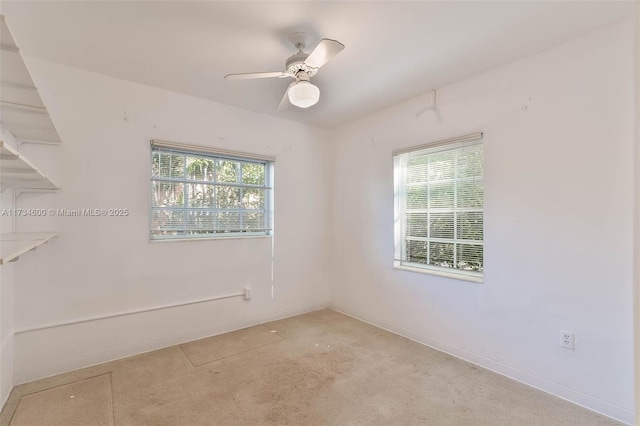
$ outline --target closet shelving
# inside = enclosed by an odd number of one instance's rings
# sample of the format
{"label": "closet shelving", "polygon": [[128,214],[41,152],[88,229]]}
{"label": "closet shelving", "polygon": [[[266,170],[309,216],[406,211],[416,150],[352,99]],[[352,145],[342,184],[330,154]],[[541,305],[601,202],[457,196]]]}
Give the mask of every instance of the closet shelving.
{"label": "closet shelving", "polygon": [[[61,140],[27,68],[19,49],[5,21],[4,16],[0,15],[0,120],[5,130],[11,132],[18,141],[30,143],[59,144]],[[60,189],[41,170],[15,148],[0,140],[0,187],[3,191],[8,188],[14,189],[14,195],[23,192],[46,192]],[[46,243],[59,234],[52,232],[14,233],[0,234],[0,265],[17,260],[19,256]],[[15,210],[14,204],[10,210]]]}
{"label": "closet shelving", "polygon": [[0,235],[0,265],[2,265],[18,259],[23,254],[29,251],[34,250],[38,247],[46,243],[59,234],[52,232],[48,232],[46,233],[10,233]]}
{"label": "closet shelving", "polygon": [[55,190],[59,189],[48,177],[26,158],[16,150],[2,141],[0,141],[0,185],[4,188],[12,188],[22,190]]}
{"label": "closet shelving", "polygon": [[17,138],[24,142],[31,142],[59,144],[61,141],[44,104],[27,68],[19,49],[11,34],[3,16],[0,20],[0,116],[5,128]]}

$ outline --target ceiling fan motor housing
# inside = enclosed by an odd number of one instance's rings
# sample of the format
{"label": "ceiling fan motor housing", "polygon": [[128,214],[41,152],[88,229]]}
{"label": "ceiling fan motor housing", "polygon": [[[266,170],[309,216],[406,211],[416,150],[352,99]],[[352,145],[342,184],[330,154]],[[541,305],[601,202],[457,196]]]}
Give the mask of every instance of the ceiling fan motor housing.
{"label": "ceiling fan motor housing", "polygon": [[316,74],[319,68],[308,67],[304,62],[309,55],[308,53],[298,52],[287,59],[285,69],[294,76],[300,71],[306,72],[310,77]]}

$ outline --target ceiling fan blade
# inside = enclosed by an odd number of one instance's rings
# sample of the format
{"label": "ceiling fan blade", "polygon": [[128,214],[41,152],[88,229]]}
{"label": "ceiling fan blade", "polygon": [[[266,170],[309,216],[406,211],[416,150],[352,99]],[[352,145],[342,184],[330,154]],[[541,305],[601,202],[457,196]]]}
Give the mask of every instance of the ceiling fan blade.
{"label": "ceiling fan blade", "polygon": [[319,68],[325,64],[344,49],[345,46],[341,43],[335,40],[329,39],[322,39],[309,55],[304,62],[308,66],[314,68]]}
{"label": "ceiling fan blade", "polygon": [[287,87],[287,89],[284,94],[284,95],[279,104],[277,108],[278,111],[282,111],[288,109],[291,104],[288,95],[289,87]]}
{"label": "ceiling fan blade", "polygon": [[273,72],[251,73],[247,73],[227,74],[224,78],[228,80],[244,80],[249,79],[272,78],[281,78],[290,77],[289,73],[278,71],[280,72]]}

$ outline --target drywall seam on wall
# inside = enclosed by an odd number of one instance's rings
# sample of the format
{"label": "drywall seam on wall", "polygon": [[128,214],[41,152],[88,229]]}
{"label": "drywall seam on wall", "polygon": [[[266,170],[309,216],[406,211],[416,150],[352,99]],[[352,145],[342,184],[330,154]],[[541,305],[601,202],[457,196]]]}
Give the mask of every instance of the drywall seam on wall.
{"label": "drywall seam on wall", "polygon": [[[81,353],[75,353],[78,349],[77,341],[73,336],[95,333],[104,333],[104,329],[113,331],[113,339],[118,339],[119,330],[124,330],[138,323],[156,320],[147,318],[151,314],[143,313],[129,317],[114,318],[38,331],[26,332],[15,337],[16,365],[13,379],[16,385],[62,373],[152,351],[257,325],[325,308],[325,305],[311,305],[302,307],[264,314],[230,323],[223,327],[209,328],[207,332],[189,334],[183,333],[165,334],[166,329],[162,328],[156,337],[143,341],[135,341],[127,345],[121,345],[116,349],[106,347],[94,352],[90,344],[80,348]],[[51,353],[41,357],[34,349],[39,342],[75,340],[75,348],[59,348],[63,353]],[[127,321],[130,325],[123,325]]]}
{"label": "drywall seam on wall", "polygon": [[470,351],[451,345],[396,324],[392,324],[376,320],[365,314],[331,303],[330,308],[346,315],[407,338],[411,340],[489,370],[548,393],[598,413],[615,419],[629,425],[633,424],[634,413],[623,408],[538,376],[514,368]]}

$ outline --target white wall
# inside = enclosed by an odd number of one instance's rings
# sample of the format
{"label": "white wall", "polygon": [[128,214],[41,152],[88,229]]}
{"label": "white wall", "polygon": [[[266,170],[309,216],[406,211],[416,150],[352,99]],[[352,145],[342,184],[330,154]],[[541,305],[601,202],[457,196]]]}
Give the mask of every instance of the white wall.
{"label": "white wall", "polygon": [[[13,291],[14,287],[13,274],[13,263],[0,266],[0,407],[2,407],[6,401],[13,385]],[[5,190],[0,195],[0,209],[11,209],[13,205],[11,190]],[[0,229],[0,234],[11,232],[10,229],[4,226],[5,220],[2,220],[3,225]]]}
{"label": "white wall", "polygon": [[[432,111],[416,119],[417,112],[432,103],[429,93],[339,128],[333,143],[333,178],[332,245],[333,253],[332,306],[339,310],[453,354],[629,423],[633,421],[632,252],[634,96],[633,22],[627,22],[437,91],[441,122]],[[392,150],[478,131],[485,132],[485,283],[479,284],[393,269],[393,201]],[[576,332],[575,352],[560,347],[560,329]]]}
{"label": "white wall", "polygon": [[[345,126],[333,133],[32,58],[25,58],[63,140],[62,147],[24,146],[22,150],[63,187],[59,194],[22,194],[17,207],[58,208],[130,208],[128,218],[48,218],[17,221],[17,231],[59,230],[61,237],[2,269],[0,292],[0,340],[5,346],[0,363],[0,397],[6,397],[7,383],[18,383],[328,305],[330,281],[333,307],[625,421],[633,418],[632,286],[633,78],[633,24],[627,23],[438,90],[440,120],[430,111],[417,120],[414,114],[432,101],[429,93]],[[486,253],[485,283],[480,285],[393,269],[392,150],[476,131],[485,131]],[[271,294],[271,239],[148,243],[149,139],[154,138],[276,155],[276,215],[274,299]],[[253,301],[235,299],[23,333],[18,331],[57,322],[237,292],[247,284],[253,288]],[[559,347],[559,328],[576,332],[576,351]],[[15,356],[14,379],[11,374],[11,353]]]}
{"label": "white wall", "polygon": [[[15,263],[15,383],[20,383],[41,377],[326,306],[328,302],[328,218],[323,209],[327,205],[329,144],[327,131],[266,116],[175,93],[26,57],[27,64],[63,141],[61,147],[24,146],[24,152],[49,172],[62,189],[56,194],[21,195],[20,208],[129,208],[129,217],[53,217],[18,221],[19,231],[59,230],[61,236]],[[276,156],[275,179],[275,255],[273,284],[271,280],[271,238],[149,243],[149,213],[150,139],[160,139]],[[248,301],[238,298],[36,331],[19,331],[52,323],[212,297],[241,291],[244,286],[252,286],[254,299]]]}
{"label": "white wall", "polygon": [[634,320],[635,341],[634,343],[635,363],[635,420],[636,424],[640,424],[640,367],[640,325],[640,7],[636,11],[635,34],[636,38],[635,55],[635,67],[634,72],[636,76],[635,88],[636,116],[636,134],[634,159],[635,159],[634,175],[635,195],[634,215],[635,219],[634,226]]}
{"label": "white wall", "polygon": [[[13,385],[13,291],[14,287],[13,270],[13,262],[5,265],[0,266],[0,407],[2,407],[6,401]],[[2,192],[0,192],[0,211],[4,209],[12,209],[14,206],[14,191],[10,188],[2,188]],[[0,234],[8,233],[12,232],[13,222],[12,217],[5,215],[0,215]],[[16,147],[16,141],[13,135],[4,129],[0,122],[0,133],[3,143]]]}

